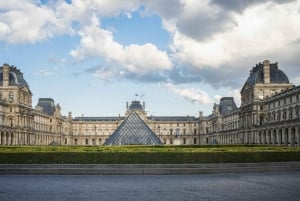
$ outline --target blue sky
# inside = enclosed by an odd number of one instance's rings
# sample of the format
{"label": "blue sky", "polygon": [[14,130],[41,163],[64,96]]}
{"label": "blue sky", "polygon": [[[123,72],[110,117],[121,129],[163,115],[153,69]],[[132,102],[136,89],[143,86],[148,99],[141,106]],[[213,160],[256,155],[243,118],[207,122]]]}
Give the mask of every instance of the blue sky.
{"label": "blue sky", "polygon": [[233,96],[238,105],[240,101],[239,92],[249,74],[249,70],[257,63],[267,59],[273,62],[279,62],[279,66],[296,86],[300,83],[299,59],[300,51],[300,1],[264,0],[243,1],[198,0],[135,0],[131,1],[113,0],[109,1],[101,0],[45,1],[29,0],[0,1],[0,63],[8,63],[21,69],[33,93],[33,106],[35,106],[39,97],[50,97],[61,105],[63,115],[70,111],[76,116],[109,116],[124,115],[127,101],[138,100],[146,102],[146,110],[149,115],[190,115],[197,116],[199,111],[203,111],[206,115],[210,114],[214,103],[218,103],[221,96]]}

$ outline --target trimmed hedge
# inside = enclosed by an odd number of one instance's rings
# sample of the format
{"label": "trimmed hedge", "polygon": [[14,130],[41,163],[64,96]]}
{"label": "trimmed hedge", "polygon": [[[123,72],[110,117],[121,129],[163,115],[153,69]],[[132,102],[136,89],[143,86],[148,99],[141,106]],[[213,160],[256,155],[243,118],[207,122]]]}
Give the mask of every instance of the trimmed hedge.
{"label": "trimmed hedge", "polygon": [[100,147],[73,147],[69,146],[45,147],[38,146],[34,147],[0,147],[0,163],[3,164],[189,164],[212,163],[241,163],[264,162],[300,161],[300,148],[286,147],[252,146],[219,146],[130,146],[110,147],[106,146]]}

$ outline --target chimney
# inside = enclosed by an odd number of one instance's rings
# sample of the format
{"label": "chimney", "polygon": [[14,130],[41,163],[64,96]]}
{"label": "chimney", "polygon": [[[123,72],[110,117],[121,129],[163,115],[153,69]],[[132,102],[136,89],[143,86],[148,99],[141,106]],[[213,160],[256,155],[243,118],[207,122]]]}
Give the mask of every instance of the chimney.
{"label": "chimney", "polygon": [[70,112],[68,112],[68,120],[70,120],[71,122],[72,118],[72,113]]}
{"label": "chimney", "polygon": [[145,102],[143,102],[143,108],[145,111]]}
{"label": "chimney", "polygon": [[126,102],[126,107],[127,111],[128,109],[129,105],[128,107],[128,102]]}
{"label": "chimney", "polygon": [[201,111],[199,111],[199,117],[203,117],[203,112]]}
{"label": "chimney", "polygon": [[1,86],[5,86],[3,87],[9,86],[9,70],[10,68],[8,64],[4,64],[3,67],[3,85]]}
{"label": "chimney", "polygon": [[264,82],[264,83],[269,84],[270,82],[270,64],[269,60],[264,60],[263,65]]}

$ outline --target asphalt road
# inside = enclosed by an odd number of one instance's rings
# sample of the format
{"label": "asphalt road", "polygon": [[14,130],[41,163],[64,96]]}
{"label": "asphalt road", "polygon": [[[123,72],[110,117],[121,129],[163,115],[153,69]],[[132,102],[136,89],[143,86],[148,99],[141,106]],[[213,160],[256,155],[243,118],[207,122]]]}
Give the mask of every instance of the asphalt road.
{"label": "asphalt road", "polygon": [[0,201],[20,200],[25,201],[58,201],[62,200],[75,201],[79,200],[92,201],[114,200],[127,201],[137,201],[151,200],[155,201],[164,200],[181,201],[186,200],[231,201],[235,200],[240,201],[256,201],[263,200],[282,201],[289,200],[293,201],[300,200],[300,172],[272,172],[270,173],[213,174],[208,175],[172,176],[0,176]]}

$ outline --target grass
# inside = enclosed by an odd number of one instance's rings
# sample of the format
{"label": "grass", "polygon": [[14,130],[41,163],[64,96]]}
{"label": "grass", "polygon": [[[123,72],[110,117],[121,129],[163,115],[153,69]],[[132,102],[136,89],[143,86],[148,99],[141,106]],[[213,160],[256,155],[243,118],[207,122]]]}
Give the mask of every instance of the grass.
{"label": "grass", "polygon": [[187,163],[191,164],[204,163],[229,163],[243,162],[247,163],[252,162],[269,162],[292,161],[300,161],[300,147],[290,147],[267,146],[249,145],[212,145],[205,146],[200,146],[92,146],[7,146],[0,146],[0,163],[3,164],[174,164]]}

